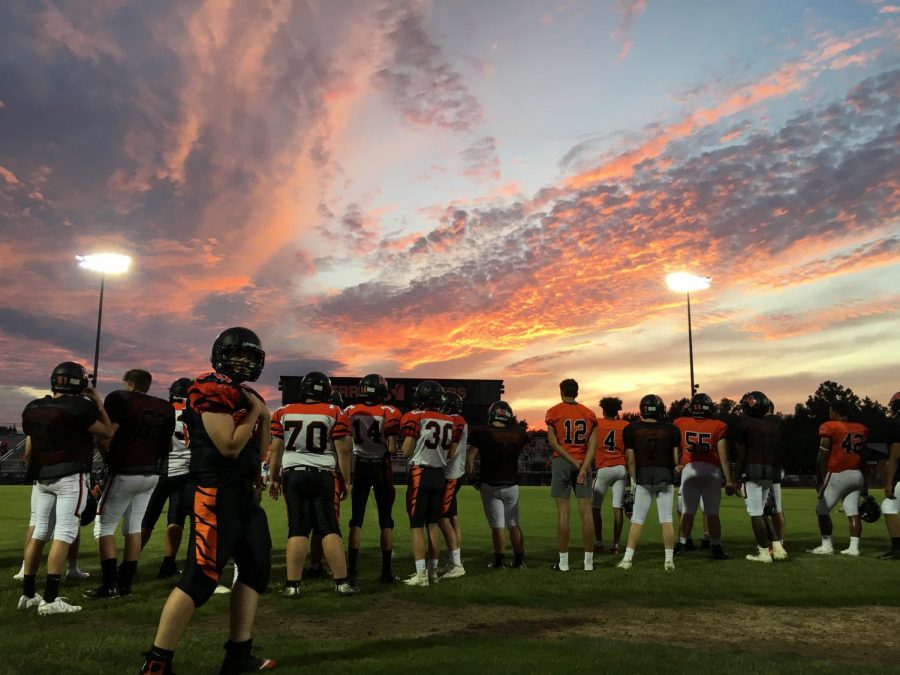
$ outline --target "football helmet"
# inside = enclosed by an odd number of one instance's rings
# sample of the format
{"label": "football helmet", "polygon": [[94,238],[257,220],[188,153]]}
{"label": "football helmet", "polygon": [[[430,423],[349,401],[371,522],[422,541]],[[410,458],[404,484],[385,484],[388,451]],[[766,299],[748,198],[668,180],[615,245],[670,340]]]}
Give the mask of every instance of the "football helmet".
{"label": "football helmet", "polygon": [[661,420],[665,415],[665,405],[661,397],[654,394],[648,394],[642,398],[639,405],[641,417]]}
{"label": "football helmet", "polygon": [[627,487],[623,493],[622,504],[622,508],[625,515],[630,520],[633,514],[634,504],[635,501],[634,492],[631,487]]}
{"label": "football helmet", "polygon": [[446,414],[457,415],[461,414],[463,405],[462,398],[456,392],[450,391],[445,391],[442,397],[440,411]]}
{"label": "football helmet", "polygon": [[82,510],[80,518],[80,526],[84,527],[91,524],[95,519],[97,511],[98,501],[90,494],[88,494],[84,508]]}
{"label": "football helmet", "polygon": [[891,398],[889,403],[889,407],[893,415],[900,415],[900,392],[896,392]]}
{"label": "football helmet", "polygon": [[365,376],[360,380],[359,387],[359,394],[365,403],[382,403],[388,398],[388,384],[385,378],[379,374],[373,373]]}
{"label": "football helmet", "polygon": [[690,404],[690,414],[696,418],[706,418],[711,417],[714,413],[715,405],[710,396],[704,393],[695,393],[692,398]]}
{"label": "football helmet", "polygon": [[89,383],[87,374],[83,366],[74,362],[63,362],[56,366],[51,375],[51,391],[56,393],[76,395],[80,395]]}
{"label": "football helmet", "polygon": [[876,499],[870,495],[860,496],[859,505],[859,514],[861,519],[868,523],[874,523],[881,517],[881,509]]}
{"label": "football helmet", "polygon": [[752,391],[745,394],[741,399],[740,404],[741,408],[745,414],[751,417],[761,418],[766,416],[769,412],[770,408],[770,402],[767,396],[763,393],[759,391]]}
{"label": "football helmet", "polygon": [[498,422],[507,425],[511,424],[514,419],[513,411],[508,403],[504,401],[497,401],[490,405],[488,413],[488,419],[489,423]]}
{"label": "football helmet", "polygon": [[440,410],[444,392],[442,385],[435,381],[431,380],[427,380],[420,383],[416,388],[413,398],[413,404],[416,409],[427,409]]}
{"label": "football helmet", "polygon": [[256,381],[261,374],[265,363],[265,353],[261,346],[261,342],[256,333],[249,329],[241,327],[232,327],[221,332],[214,341],[211,354],[211,363],[216,372],[223,374],[238,382],[249,381]]}
{"label": "football helmet", "polygon": [[300,384],[301,401],[305,401],[311,399],[323,402],[330,402],[332,391],[332,386],[329,377],[323,373],[318,371],[313,371],[304,376]]}
{"label": "football helmet", "polygon": [[337,406],[342,409],[345,407],[343,398],[341,394],[337,389],[333,389],[329,398],[329,403]]}
{"label": "football helmet", "polygon": [[182,401],[186,399],[188,394],[188,390],[194,381],[189,378],[179,378],[170,385],[169,392],[169,398],[170,402],[178,401]]}
{"label": "football helmet", "polygon": [[775,513],[776,503],[774,491],[770,489],[767,496],[766,501],[764,505],[763,517],[772,517]]}

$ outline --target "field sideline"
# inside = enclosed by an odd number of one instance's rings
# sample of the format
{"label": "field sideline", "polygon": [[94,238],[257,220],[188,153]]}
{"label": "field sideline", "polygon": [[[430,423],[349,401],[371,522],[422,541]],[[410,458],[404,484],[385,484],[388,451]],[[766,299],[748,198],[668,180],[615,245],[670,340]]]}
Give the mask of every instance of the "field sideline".
{"label": "field sideline", "polygon": [[[614,569],[614,557],[600,553],[594,573],[584,573],[575,537],[571,557],[575,570],[565,575],[547,569],[555,559],[555,510],[547,487],[522,488],[522,522],[529,568],[524,570],[489,571],[490,539],[476,490],[466,486],[459,495],[467,576],[426,590],[378,584],[377,519],[371,499],[360,558],[360,596],[336,598],[329,582],[310,582],[299,600],[286,600],[275,593],[283,583],[286,522],[283,503],[265,499],[274,543],[272,584],[260,604],[255,640],[261,655],[277,659],[279,673],[414,672],[587,672],[591,671],[680,672],[698,668],[717,673],[782,672],[861,673],[900,671],[900,564],[873,558],[889,547],[883,520],[864,527],[861,558],[815,557],[802,552],[818,543],[813,490],[785,490],[788,561],[767,567],[742,560],[754,547],[749,521],[739,498],[723,498],[723,545],[733,560],[717,563],[700,551],[676,559],[676,571],[665,573],[654,506],[630,571]],[[14,609],[22,587],[11,578],[19,567],[29,502],[29,487],[0,488],[0,618],[2,625],[0,673],[132,673],[138,670],[141,652],[149,646],[170,583],[153,580],[161,555],[161,538],[156,535],[145,550],[134,596],[104,603],[81,600],[81,591],[98,583],[99,565],[90,527],[82,531],[82,567],[93,574],[87,582],[64,582],[61,593],[85,608],[76,616],[42,617]],[[215,596],[196,616],[176,655],[175,670],[180,675],[217,673],[227,629],[227,596]],[[401,487],[397,487],[395,571],[404,576],[412,571]],[[835,546],[845,548],[848,538],[846,517],[835,511]],[[344,503],[342,525],[346,534],[350,503]],[[37,591],[43,591],[43,561]],[[578,533],[577,514],[573,514],[573,533]]]}

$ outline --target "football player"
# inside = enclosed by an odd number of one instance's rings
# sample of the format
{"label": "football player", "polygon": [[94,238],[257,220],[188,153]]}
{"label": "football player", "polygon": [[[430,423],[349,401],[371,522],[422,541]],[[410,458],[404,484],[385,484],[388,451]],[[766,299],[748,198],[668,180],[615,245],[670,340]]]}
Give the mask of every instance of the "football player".
{"label": "football player", "polygon": [[766,395],[758,390],[744,394],[739,403],[744,414],[736,422],[734,432],[736,447],[736,474],[740,479],[747,510],[758,548],[757,554],[747,554],[746,559],[754,562],[771,563],[774,559],[785,559],[788,555],[779,551],[776,558],[772,536],[765,521],[767,502],[775,479],[778,474],[782,449],[782,433],[779,419],[768,415],[770,403]]}
{"label": "football player", "polygon": [[679,541],[675,550],[676,555],[684,552],[691,537],[695,514],[702,498],[710,535],[712,557],[717,560],[724,560],[728,558],[721,545],[721,524],[719,513],[723,473],[727,495],[735,494],[728,456],[727,424],[712,417],[716,406],[709,395],[697,392],[692,398],[690,405],[690,416],[679,417],[673,422],[681,433],[680,445],[682,449],[681,461],[675,471],[681,471],[681,487],[682,505]]}
{"label": "football player", "polygon": [[[100,442],[100,448],[106,462],[109,477],[98,505],[93,534],[98,542],[102,574],[101,585],[84,593],[84,598],[107,599],[130,594],[141,550],[141,526],[147,506],[159,479],[159,467],[172,448],[172,440],[175,428],[175,413],[169,401],[147,394],[153,378],[146,370],[130,369],[122,378],[127,389],[114,391],[107,396],[104,404],[112,424],[113,436],[110,442]],[[122,566],[117,569],[117,550],[115,535],[120,519],[125,542]]]}
{"label": "football player", "polygon": [[310,534],[314,532],[321,536],[323,553],[332,571],[335,592],[345,596],[355,594],[359,590],[348,577],[338,514],[339,502],[347,497],[346,485],[340,480],[340,476],[349,476],[352,443],[349,419],[341,408],[329,402],[332,392],[331,380],[323,373],[315,371],[306,375],[300,382],[300,402],[288,404],[278,409],[272,417],[272,444],[270,450],[271,473],[269,487],[270,496],[276,499],[283,491],[288,517],[288,539],[286,553],[286,583],[282,593],[285,597],[294,598],[299,597],[302,572],[309,546]]}
{"label": "football player", "polygon": [[150,498],[141,524],[142,548],[148,542],[164,505],[168,499],[167,525],[164,544],[164,557],[157,575],[157,579],[173,577],[179,574],[175,560],[182,540],[184,523],[189,514],[193,494],[188,473],[190,454],[182,416],[189,387],[193,384],[191,378],[180,378],[172,383],[169,389],[169,399],[175,415],[175,429],[172,440],[172,450],[164,460],[159,481]]}
{"label": "football player", "polygon": [[[38,613],[43,615],[78,612],[81,608],[70,604],[58,595],[60,579],[64,572],[68,552],[79,531],[81,513],[85,506],[88,491],[87,478],[93,458],[93,440],[104,441],[112,436],[111,425],[99,394],[87,386],[88,378],[83,367],[75,362],[63,362],[54,369],[51,376],[51,395],[28,403],[22,414],[22,428],[26,436],[26,452],[30,458],[29,472],[36,478],[35,528],[25,553],[25,572],[23,580],[23,593],[18,602],[18,609],[37,608]],[[47,574],[43,598],[36,593],[36,576],[45,542],[52,536],[53,541],[47,563]]]}
{"label": "football player", "polygon": [[396,580],[392,568],[393,533],[394,524],[392,513],[395,497],[391,459],[397,448],[396,438],[400,430],[401,413],[398,409],[385,403],[388,396],[388,384],[383,376],[373,373],[361,378],[359,385],[359,392],[363,402],[351,405],[346,409],[352,432],[355,466],[351,491],[351,512],[348,555],[349,574],[352,580],[356,579],[362,527],[370,491],[374,492],[380,530],[381,560],[381,583],[392,583]]}
{"label": "football player", "polygon": [[[401,418],[402,454],[410,459],[406,503],[411,529],[411,547],[415,565],[415,573],[404,582],[412,586],[427,586],[438,582],[437,564],[440,547],[440,533],[438,519],[445,487],[444,470],[448,462],[454,459],[462,430],[457,419],[440,411],[443,399],[444,389],[438,382],[427,380],[420,383],[415,390],[413,402],[414,409]],[[426,564],[426,547],[429,560]]]}
{"label": "football player", "polygon": [[898,484],[900,480],[900,391],[893,395],[889,404],[891,415],[888,425],[886,438],[889,451],[884,483],[885,499],[882,504],[882,511],[891,541],[891,549],[879,558],[887,560],[900,560],[900,488]]}
{"label": "football player", "polygon": [[643,397],[640,402],[641,421],[630,423],[624,430],[623,435],[629,476],[634,490],[634,503],[627,545],[624,556],[616,567],[630,570],[635,550],[642,532],[642,528],[652,500],[655,495],[664,546],[664,570],[674,570],[674,531],[672,523],[672,514],[674,495],[674,475],[679,453],[681,432],[674,425],[663,422],[666,408],[660,396],[651,394]]}
{"label": "football player", "polygon": [[[771,513],[768,517],[768,522],[772,529],[773,534],[772,549],[772,555],[775,560],[785,560],[789,555],[784,547],[785,529],[786,522],[782,502],[782,482],[785,476],[784,461],[785,447],[784,443],[780,443],[776,460],[772,489],[773,504]],[[781,420],[775,413],[774,403],[770,400],[767,418],[776,421],[781,427]]]}
{"label": "football player", "polygon": [[211,597],[227,561],[233,558],[238,569],[230,598],[230,630],[220,674],[232,675],[242,672],[272,670],[276,663],[252,654],[252,632],[259,596],[268,586],[271,569],[271,539],[265,512],[259,505],[261,489],[260,464],[261,450],[269,445],[271,416],[261,396],[245,383],[257,381],[264,367],[265,355],[258,336],[247,328],[235,327],[224,330],[214,341],[211,353],[213,371],[198,376],[190,386],[182,419],[189,437],[191,450],[190,471],[195,485],[192,503],[191,532],[184,573],[164,606],[153,644],[146,654],[141,673],[171,675],[175,649],[196,610]]}
{"label": "football player", "polygon": [[622,432],[628,422],[619,418],[618,414],[622,407],[622,400],[616,397],[607,397],[600,400],[599,404],[604,416],[598,419],[598,443],[595,459],[596,476],[594,480],[592,510],[595,534],[594,553],[604,551],[602,539],[602,506],[606,493],[612,488],[612,506],[614,519],[613,538],[610,553],[617,554],[623,525],[622,499],[625,491],[627,476]]}
{"label": "football player", "polygon": [[592,488],[591,470],[597,445],[597,419],[593,411],[577,402],[578,384],[574,379],[565,379],[559,385],[561,402],[548,410],[545,417],[548,433],[548,442],[552,450],[551,473],[551,496],[555,499],[557,510],[557,528],[559,560],[551,569],[569,572],[569,522],[570,492],[575,492],[581,518],[584,549],[584,570],[593,571],[593,556],[594,528],[591,510]]}
{"label": "football player", "polygon": [[448,461],[444,471],[445,479],[445,487],[440,510],[438,523],[442,532],[450,554],[450,561],[445,572],[441,575],[442,579],[458,578],[465,575],[465,570],[461,560],[461,533],[458,515],[457,495],[462,485],[462,477],[465,472],[465,464],[467,449],[468,425],[462,415],[462,399],[456,392],[446,391],[442,399],[441,412],[450,415],[462,430],[457,445],[457,449],[452,459]]}
{"label": "football player", "polygon": [[840,552],[845,555],[858,556],[862,525],[859,516],[859,496],[866,488],[863,470],[863,454],[867,446],[869,431],[864,425],[849,421],[850,406],[846,401],[839,400],[831,403],[829,411],[830,420],[819,426],[820,447],[817,466],[819,482],[818,498],[816,509],[823,543],[808,552],[820,555],[833,555],[831,511],[838,502],[843,500],[843,510],[849,521],[850,537],[849,547]]}
{"label": "football player", "polygon": [[479,490],[488,524],[491,528],[494,556],[489,568],[502,570],[505,566],[505,527],[508,532],[514,555],[513,568],[525,568],[524,540],[519,521],[519,491],[518,458],[528,441],[526,430],[516,422],[511,407],[505,401],[496,401],[489,407],[487,427],[475,427],[470,434],[466,460],[466,471],[470,477],[474,477],[474,458],[480,455],[480,481]]}

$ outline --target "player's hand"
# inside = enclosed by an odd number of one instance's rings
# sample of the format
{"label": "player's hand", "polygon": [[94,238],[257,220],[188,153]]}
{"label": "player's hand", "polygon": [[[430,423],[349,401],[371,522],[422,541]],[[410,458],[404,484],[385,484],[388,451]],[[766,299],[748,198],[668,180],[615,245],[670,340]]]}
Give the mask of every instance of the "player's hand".
{"label": "player's hand", "polygon": [[736,490],[735,486],[733,482],[729,482],[731,483],[726,483],[725,488],[725,492],[727,496],[734,496],[736,492]]}
{"label": "player's hand", "polygon": [[682,473],[684,467],[683,464],[679,464],[674,467],[674,471],[677,475],[678,474]]}
{"label": "player's hand", "polygon": [[82,394],[95,402],[99,405],[102,405],[103,400],[99,393],[95,388],[91,387],[86,387],[82,392]]}
{"label": "player's hand", "polygon": [[350,491],[351,487],[350,485],[342,484],[341,486],[340,501],[344,501],[348,498]]}
{"label": "player's hand", "polygon": [[577,482],[579,485],[583,485],[587,483],[587,467],[582,467],[579,471],[577,478]]}
{"label": "player's hand", "polygon": [[268,484],[268,492],[271,499],[277,501],[282,492],[282,485],[280,480],[270,480]]}

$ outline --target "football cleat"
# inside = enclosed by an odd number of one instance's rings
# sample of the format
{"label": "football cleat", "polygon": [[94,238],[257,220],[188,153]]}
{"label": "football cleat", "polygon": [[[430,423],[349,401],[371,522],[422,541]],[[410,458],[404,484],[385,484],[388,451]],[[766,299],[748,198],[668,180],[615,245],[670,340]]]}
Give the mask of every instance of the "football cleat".
{"label": "football cleat", "polygon": [[568,567],[564,568],[561,567],[559,563],[553,563],[550,568],[550,569],[554,571],[566,572],[570,571]]}
{"label": "football cleat", "polygon": [[221,584],[217,585],[214,591],[214,594],[227,594],[231,593],[231,589],[228,587]]}
{"label": "football cleat", "polygon": [[172,664],[170,660],[154,658],[149,651],[144,654],[145,660],[140,671],[140,675],[148,674],[159,675],[175,675],[172,669]]}
{"label": "football cleat", "polygon": [[704,539],[701,539],[700,549],[703,550],[710,549],[711,547],[711,540],[706,538],[702,538]]}
{"label": "football cleat", "polygon": [[17,607],[18,610],[25,610],[37,608],[43,600],[41,596],[37,594],[30,598],[23,594],[20,596]]}
{"label": "football cleat", "polygon": [[778,541],[772,543],[772,555],[775,561],[782,561],[788,559],[788,553],[782,544]]}
{"label": "football cleat", "polygon": [[285,585],[280,593],[283,597],[290,598],[294,599],[299,597],[301,593],[299,585]]}
{"label": "football cleat", "polygon": [[616,566],[617,568],[627,570],[632,568],[632,561],[622,559]]}
{"label": "football cleat", "polygon": [[748,554],[745,556],[746,560],[756,562],[767,564],[772,563],[773,559],[772,555],[767,552],[769,551],[759,551],[755,554]]}
{"label": "football cleat", "polygon": [[90,573],[82,570],[77,567],[76,568],[68,570],[65,576],[67,580],[82,580],[86,579],[90,577]]}
{"label": "football cleat", "polygon": [[523,557],[515,559],[511,566],[517,569],[523,569],[527,568],[526,562],[523,555]]}
{"label": "football cleat", "polygon": [[334,592],[340,595],[349,596],[358,594],[360,591],[359,587],[352,584],[347,581],[339,583],[334,584]]}
{"label": "football cleat", "polygon": [[403,583],[409,586],[420,586],[425,587],[429,586],[429,578],[427,574],[423,573],[415,573],[403,582]]}
{"label": "football cleat", "polygon": [[665,560],[664,563],[664,570],[667,571],[671,571],[675,569],[675,565],[673,560]]}
{"label": "football cleat", "polygon": [[855,557],[859,557],[860,553],[858,549],[847,548],[840,551],[840,554]]}
{"label": "football cleat", "polygon": [[458,578],[466,575],[466,571],[462,565],[452,565],[442,574],[440,576],[441,579],[449,579]]}
{"label": "football cleat", "polygon": [[833,555],[834,551],[833,547],[820,545],[816,547],[807,551],[808,553],[816,555]]}
{"label": "football cleat", "polygon": [[39,615],[46,615],[68,613],[73,613],[81,611],[82,607],[72,605],[66,602],[64,598],[58,597],[52,602],[47,602],[43,600],[39,603],[37,611]]}
{"label": "football cleat", "polygon": [[400,580],[391,572],[382,572],[380,579],[380,583],[385,584],[393,584]]}
{"label": "football cleat", "polygon": [[487,565],[488,569],[504,569],[506,565],[505,564],[505,559],[501,556],[497,556]]}
{"label": "football cleat", "polygon": [[236,675],[240,673],[268,671],[275,669],[276,665],[274,660],[257,657],[252,654],[252,639],[244,643],[234,643],[229,641],[224,644],[226,655],[220,671],[220,675]]}
{"label": "football cleat", "polygon": [[879,556],[878,555],[878,559],[885,560],[900,560],[900,550],[892,549],[883,554]]}
{"label": "football cleat", "polygon": [[13,576],[13,579],[17,581],[23,581],[24,579],[24,566],[18,573]]}
{"label": "football cleat", "polygon": [[89,589],[83,592],[82,596],[87,599],[109,599],[118,598],[120,595],[118,588],[107,586],[102,584],[94,589]]}
{"label": "football cleat", "polygon": [[727,560],[731,557],[726,553],[724,551],[721,545],[716,545],[711,547],[713,559],[718,560]]}

